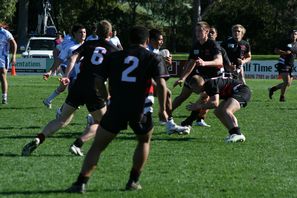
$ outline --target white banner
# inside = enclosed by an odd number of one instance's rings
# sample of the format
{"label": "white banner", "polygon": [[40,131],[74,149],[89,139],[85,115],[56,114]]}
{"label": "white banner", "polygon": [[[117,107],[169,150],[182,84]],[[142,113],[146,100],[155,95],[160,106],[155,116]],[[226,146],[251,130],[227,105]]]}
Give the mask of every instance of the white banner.
{"label": "white banner", "polygon": [[47,70],[51,65],[53,61],[53,59],[41,58],[17,58],[15,67],[17,72],[43,72],[47,71]]}
{"label": "white banner", "polygon": [[[264,79],[274,79],[278,78],[278,72],[275,66],[275,63],[276,65],[278,61],[276,60],[269,60],[265,61],[257,60],[252,60],[251,62],[244,65],[245,74],[245,78]],[[295,67],[294,65],[292,74],[294,78],[297,78],[297,63],[295,60]]]}

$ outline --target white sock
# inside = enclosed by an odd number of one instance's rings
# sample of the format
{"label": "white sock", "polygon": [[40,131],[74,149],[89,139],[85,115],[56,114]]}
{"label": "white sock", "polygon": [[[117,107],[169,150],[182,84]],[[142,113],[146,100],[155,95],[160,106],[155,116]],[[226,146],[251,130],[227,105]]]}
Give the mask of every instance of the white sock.
{"label": "white sock", "polygon": [[2,98],[5,100],[7,100],[7,93],[3,93],[5,94],[2,94]]}
{"label": "white sock", "polygon": [[60,92],[59,94],[56,90],[46,99],[50,102],[56,97],[60,94]]}

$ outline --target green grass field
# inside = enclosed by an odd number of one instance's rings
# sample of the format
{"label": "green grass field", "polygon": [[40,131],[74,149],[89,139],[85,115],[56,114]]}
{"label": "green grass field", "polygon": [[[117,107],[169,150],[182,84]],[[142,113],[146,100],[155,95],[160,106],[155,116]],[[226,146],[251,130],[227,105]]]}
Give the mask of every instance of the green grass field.
{"label": "green grass field", "polygon": [[[267,94],[267,88],[279,82],[278,80],[247,80],[253,94],[252,100],[245,109],[240,110],[236,115],[241,128],[247,139],[245,143],[227,144],[223,141],[227,134],[226,130],[210,111],[206,120],[212,126],[209,128],[193,127],[190,136],[166,135],[164,127],[158,125],[158,119],[154,119],[156,125],[152,141],[150,156],[140,180],[144,190],[133,192],[127,192],[123,191],[131,167],[132,155],[136,142],[130,129],[122,132],[107,149],[103,154],[98,167],[88,185],[88,193],[83,197],[145,197],[149,198],[156,197],[164,198],[179,197],[217,197],[252,198],[257,197],[278,198],[297,197],[297,158],[296,139],[297,89],[295,83],[287,92],[287,102],[283,103],[278,102],[279,93],[276,93],[273,100],[269,100]],[[69,146],[81,132],[85,125],[86,111],[84,107],[78,110],[72,123],[49,138],[29,157],[20,156],[22,147],[36,135],[48,121],[55,117],[55,109],[63,103],[66,93],[58,97],[53,104],[53,109],[46,109],[41,101],[54,90],[58,83],[57,78],[52,78],[48,81],[43,81],[41,76],[19,76],[9,77],[9,105],[0,105],[1,118],[0,123],[0,197],[80,197],[81,195],[70,195],[63,192],[76,178],[84,158],[71,155],[68,151]],[[197,96],[193,95],[190,100],[174,112],[175,120],[179,124],[188,114],[184,106],[190,101],[194,102]],[[173,93],[175,97],[179,93],[180,88],[174,88]],[[168,83],[171,89],[174,79],[170,79]],[[83,146],[85,153],[91,142]]]}

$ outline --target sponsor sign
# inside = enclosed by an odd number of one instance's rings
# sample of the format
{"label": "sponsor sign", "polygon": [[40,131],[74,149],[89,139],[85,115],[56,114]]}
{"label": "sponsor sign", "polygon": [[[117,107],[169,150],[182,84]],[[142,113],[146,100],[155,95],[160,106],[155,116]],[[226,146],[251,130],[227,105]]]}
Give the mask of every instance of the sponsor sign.
{"label": "sponsor sign", "polygon": [[50,68],[53,63],[53,59],[45,58],[18,58],[16,61],[16,66],[15,64],[16,72],[36,72],[41,73],[45,72]]}
{"label": "sponsor sign", "polygon": [[[276,65],[278,61],[276,60],[267,60],[263,61],[259,60],[252,60],[251,62],[244,65],[245,77],[245,78],[258,79],[277,79],[278,77],[278,72],[275,66]],[[169,72],[172,77],[176,77],[180,76],[183,70],[185,65],[188,62],[185,60],[174,60],[172,66],[167,68]],[[297,61],[295,61],[295,67],[294,65],[292,74],[295,79],[297,78]]]}

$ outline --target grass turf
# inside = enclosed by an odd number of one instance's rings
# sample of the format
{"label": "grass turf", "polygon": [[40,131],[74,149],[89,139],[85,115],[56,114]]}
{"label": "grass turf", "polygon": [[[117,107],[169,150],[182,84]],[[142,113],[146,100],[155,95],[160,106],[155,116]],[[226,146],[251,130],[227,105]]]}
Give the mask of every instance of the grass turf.
{"label": "grass turf", "polygon": [[[275,94],[273,100],[268,99],[268,87],[280,82],[276,80],[247,80],[253,94],[252,100],[247,107],[236,113],[241,128],[247,139],[245,143],[228,144],[224,143],[224,138],[227,134],[226,130],[210,111],[206,120],[210,128],[193,127],[190,136],[166,135],[164,127],[158,125],[157,116],[154,117],[155,127],[149,159],[141,177],[142,190],[137,192],[124,192],[123,189],[128,177],[132,159],[132,155],[136,142],[130,129],[124,131],[114,140],[101,157],[99,166],[89,182],[86,197],[213,197],[296,197],[297,193],[296,186],[297,180],[296,122],[297,106],[295,85],[289,88],[287,95],[287,102],[283,103],[278,102],[279,92]],[[68,151],[69,146],[82,131],[86,123],[86,111],[84,107],[77,111],[72,123],[49,138],[29,157],[20,156],[22,147],[38,133],[46,123],[55,117],[55,111],[64,101],[66,94],[65,92],[53,102],[53,109],[46,109],[41,102],[58,86],[57,78],[52,78],[48,81],[43,81],[41,76],[15,76],[9,78],[9,105],[0,105],[1,118],[0,123],[0,197],[70,197],[63,192],[76,178],[84,158],[71,155]],[[189,114],[185,109],[185,105],[190,101],[194,102],[197,96],[193,95],[190,99],[174,112],[175,121],[179,123]],[[172,89],[174,78],[168,81],[168,87]],[[83,150],[87,151],[92,141],[84,145]],[[180,88],[174,88],[173,97],[179,93]],[[155,112],[159,111],[155,105]],[[72,198],[80,195],[71,195]]]}

